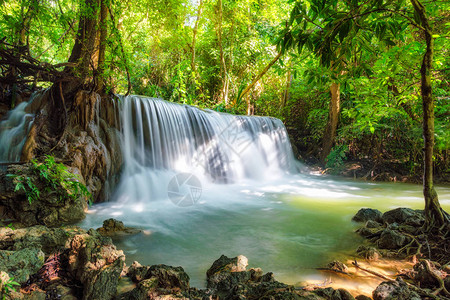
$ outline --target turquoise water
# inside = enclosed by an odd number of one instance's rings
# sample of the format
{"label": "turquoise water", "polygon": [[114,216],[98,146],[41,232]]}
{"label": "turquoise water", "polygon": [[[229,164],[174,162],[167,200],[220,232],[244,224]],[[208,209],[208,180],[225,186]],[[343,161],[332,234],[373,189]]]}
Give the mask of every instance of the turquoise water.
{"label": "turquoise water", "polygon": [[[323,275],[314,270],[337,257],[350,255],[361,240],[354,232],[358,225],[351,222],[351,217],[362,207],[371,207],[384,211],[397,207],[423,208],[422,186],[402,183],[379,183],[352,181],[329,177],[299,174],[285,176],[274,180],[254,181],[245,181],[239,184],[206,184],[201,187],[201,196],[194,205],[180,208],[167,199],[140,201],[132,205],[120,201],[94,205],[81,226],[99,228],[104,220],[111,217],[124,221],[125,225],[143,229],[144,233],[115,240],[116,245],[126,253],[128,265],[135,260],[143,264],[164,264],[183,267],[191,278],[191,286],[201,287],[205,286],[205,272],[222,253],[231,257],[242,254],[249,258],[249,267],[261,267],[264,272],[273,272],[278,280],[291,284],[307,280],[321,280]],[[440,201],[444,209],[450,211],[450,187],[437,187]],[[161,184],[160,189],[168,187]]]}

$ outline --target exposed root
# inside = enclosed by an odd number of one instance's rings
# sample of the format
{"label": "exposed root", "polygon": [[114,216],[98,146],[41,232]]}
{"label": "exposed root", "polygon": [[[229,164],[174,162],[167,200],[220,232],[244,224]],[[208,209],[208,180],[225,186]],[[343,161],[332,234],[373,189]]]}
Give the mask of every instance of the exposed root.
{"label": "exposed root", "polygon": [[362,270],[366,272],[381,278],[388,281],[393,280],[393,279],[386,276],[382,274],[371,270],[360,266],[356,260],[355,261],[351,263],[357,268]]}
{"label": "exposed root", "polygon": [[438,282],[439,286],[439,288],[435,291],[433,293],[434,295],[438,295],[439,293],[443,292],[443,294],[449,297],[450,297],[450,294],[446,288],[444,282],[443,278],[440,275],[440,274],[435,271],[432,267],[429,260],[424,260],[425,264],[425,267],[428,273]]}

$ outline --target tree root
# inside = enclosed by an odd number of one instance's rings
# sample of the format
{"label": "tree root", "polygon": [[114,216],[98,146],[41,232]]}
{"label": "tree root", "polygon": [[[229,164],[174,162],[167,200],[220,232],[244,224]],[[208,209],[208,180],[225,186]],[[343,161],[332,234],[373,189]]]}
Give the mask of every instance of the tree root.
{"label": "tree root", "polygon": [[431,267],[430,262],[429,260],[424,260],[425,264],[425,267],[427,271],[434,279],[438,281],[439,287],[436,291],[433,292],[434,295],[437,295],[442,292],[447,296],[450,297],[450,294],[446,288],[444,282],[443,278]]}
{"label": "tree root", "polygon": [[366,272],[381,278],[389,281],[393,280],[393,279],[386,276],[382,274],[368,269],[360,266],[356,260],[355,261],[351,263],[357,268],[362,270]]}

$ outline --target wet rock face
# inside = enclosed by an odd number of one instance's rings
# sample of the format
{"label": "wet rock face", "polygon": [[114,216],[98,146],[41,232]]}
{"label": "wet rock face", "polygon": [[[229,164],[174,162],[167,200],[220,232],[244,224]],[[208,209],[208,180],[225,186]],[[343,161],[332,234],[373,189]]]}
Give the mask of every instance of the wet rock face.
{"label": "wet rock face", "polygon": [[206,274],[207,276],[207,287],[211,288],[215,286],[231,275],[231,273],[242,272],[246,271],[246,267],[248,266],[248,259],[244,256],[241,255],[233,258],[229,258],[224,255],[222,255],[219,259],[214,262],[212,266],[208,269]]}
{"label": "wet rock face", "polygon": [[137,262],[133,262],[128,271],[128,276],[137,284],[136,288],[115,298],[118,299],[157,299],[156,296],[161,296],[161,300],[164,295],[170,298],[167,299],[189,299],[189,276],[184,271],[182,267],[173,267],[165,265],[142,266]]}
{"label": "wet rock face", "polygon": [[118,180],[120,170],[122,163],[122,154],[120,144],[120,137],[118,119],[116,117],[117,109],[112,99],[101,99],[97,94],[86,91],[79,91],[75,97],[75,109],[68,117],[67,125],[62,138],[55,151],[61,159],[72,162],[69,164],[73,169],[78,170],[79,174],[83,177],[86,185],[93,196],[94,202],[99,202],[108,200],[113,187]]}
{"label": "wet rock face", "polygon": [[377,261],[381,256],[381,255],[377,249],[373,247],[369,247],[362,245],[360,245],[357,249],[356,251],[359,256],[369,261]]}
{"label": "wet rock face", "polygon": [[[9,228],[0,228],[0,269],[5,271],[21,284],[26,283],[22,287],[30,292],[33,299],[112,299],[116,292],[119,279],[124,267],[124,256],[122,251],[116,249],[110,238],[103,237],[94,230],[86,231],[77,227],[69,227],[54,229],[41,226],[14,230]],[[6,249],[15,249],[32,246],[36,248],[26,248],[18,250],[2,250]],[[49,257],[44,264],[44,251]],[[19,294],[12,299],[18,299],[24,296]]]}
{"label": "wet rock face", "polygon": [[70,241],[68,258],[69,260],[69,270],[83,285],[83,299],[111,299],[116,293],[118,282],[124,266],[125,256],[121,250],[117,250],[110,239],[101,236],[96,231],[91,229],[87,233],[75,235]]}
{"label": "wet rock face", "polygon": [[21,284],[25,283],[29,278],[29,277],[40,269],[44,263],[44,253],[40,249],[34,248],[26,248],[20,250],[14,251],[0,250],[0,270],[6,272],[8,275],[13,277],[15,281]]}
{"label": "wet rock face", "polygon": [[26,248],[39,248],[47,255],[54,253],[64,248],[68,240],[76,234],[82,231],[79,227],[53,228],[46,228],[48,227],[38,225],[36,226],[20,229],[0,228],[0,249],[14,251]]}
{"label": "wet rock face", "polygon": [[410,290],[406,283],[401,280],[395,281],[387,281],[382,283],[373,291],[372,295],[374,300],[391,300],[395,299],[414,300],[419,300],[422,298],[414,291]]}
{"label": "wet rock face", "polygon": [[[50,189],[47,184],[40,180],[38,175],[33,170],[31,164],[23,165],[11,165],[5,170],[0,170],[0,205],[3,205],[10,216],[26,226],[41,225],[52,227],[73,223],[84,219],[87,206],[86,198],[82,196],[76,199],[69,198],[65,199],[59,199],[58,195],[64,191],[57,191],[63,187]],[[30,201],[27,198],[25,191],[21,189],[16,190],[16,186],[12,179],[6,175],[9,174],[22,175],[31,180],[39,190],[39,199]]]}
{"label": "wet rock face", "polygon": [[382,217],[383,222],[390,224],[394,223],[401,224],[410,221],[414,224],[419,220],[424,220],[423,212],[422,214],[421,212],[408,208],[396,208],[398,209],[391,210],[384,213]]}
{"label": "wet rock face", "polygon": [[400,248],[405,245],[408,241],[408,237],[395,230],[394,230],[387,228],[382,233],[380,237],[377,241],[377,245],[379,248],[388,249],[396,249]]}
{"label": "wet rock face", "polygon": [[375,209],[367,208],[362,208],[353,216],[352,221],[356,222],[360,222],[364,223],[370,220],[373,221],[381,223],[382,221],[382,214],[379,210]]}
{"label": "wet rock face", "polygon": [[61,160],[66,162],[71,172],[79,174],[83,182],[91,193],[95,202],[107,200],[115,184],[119,178],[122,161],[122,156],[120,144],[120,126],[117,114],[118,108],[114,100],[110,98],[101,99],[99,95],[90,91],[79,90],[75,96],[66,97],[67,113],[61,118],[62,108],[55,105],[51,94],[52,88],[33,98],[26,111],[36,115],[28,134],[21,155],[21,161],[27,161],[34,157],[50,154]]}
{"label": "wet rock face", "polygon": [[142,231],[141,230],[124,226],[123,222],[120,221],[112,218],[108,219],[103,222],[103,226],[97,229],[97,230],[101,235],[113,237],[114,236],[128,235],[135,234],[136,234]]}
{"label": "wet rock face", "polygon": [[339,289],[335,290],[331,288],[324,288],[326,289],[321,289],[317,291],[317,295],[326,298],[324,299],[343,300],[354,300],[354,298],[348,291],[343,289]]}

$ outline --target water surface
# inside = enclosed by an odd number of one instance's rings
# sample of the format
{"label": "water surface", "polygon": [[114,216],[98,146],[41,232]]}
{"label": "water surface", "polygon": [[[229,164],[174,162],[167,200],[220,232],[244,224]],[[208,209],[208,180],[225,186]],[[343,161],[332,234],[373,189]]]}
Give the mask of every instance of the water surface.
{"label": "water surface", "polygon": [[[362,207],[371,207],[384,211],[397,207],[423,208],[422,186],[402,183],[377,183],[345,180],[331,177],[297,174],[287,175],[272,179],[243,181],[239,184],[215,184],[202,182],[201,196],[193,206],[178,207],[167,196],[168,185],[174,173],[166,172],[158,176],[160,195],[159,199],[142,199],[132,202],[122,199],[112,202],[92,206],[82,227],[100,227],[103,220],[112,217],[123,221],[125,225],[144,229],[144,233],[115,240],[117,247],[125,251],[128,265],[135,260],[147,265],[164,264],[183,267],[190,277],[192,286],[205,287],[205,272],[222,253],[230,257],[242,254],[249,258],[250,267],[261,267],[264,272],[273,272],[278,280],[291,284],[313,279],[320,280],[324,276],[314,269],[338,257],[351,255],[361,239],[353,232],[358,225],[351,222],[351,217]],[[444,209],[450,210],[450,187],[437,187],[440,201]],[[164,174],[167,180],[164,186]]]}

